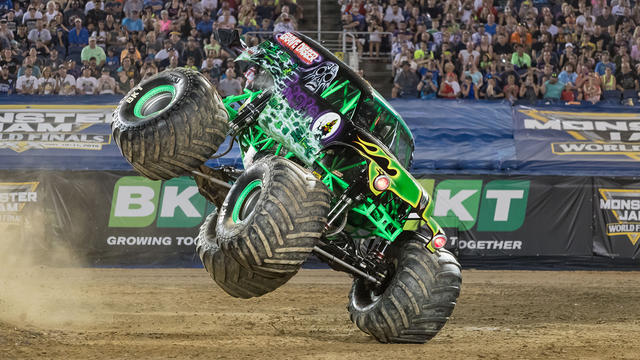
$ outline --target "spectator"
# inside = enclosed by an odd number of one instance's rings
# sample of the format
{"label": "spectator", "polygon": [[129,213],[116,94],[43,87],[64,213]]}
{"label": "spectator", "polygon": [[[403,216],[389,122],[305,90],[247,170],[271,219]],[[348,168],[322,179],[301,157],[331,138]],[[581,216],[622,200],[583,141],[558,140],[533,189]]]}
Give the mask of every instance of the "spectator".
{"label": "spectator", "polygon": [[70,52],[72,47],[73,48],[81,49],[88,44],[88,40],[89,36],[87,29],[82,26],[82,21],[79,17],[74,20],[75,26],[69,33],[68,38]]}
{"label": "spectator", "polygon": [[286,32],[295,31],[296,29],[295,23],[292,20],[288,13],[283,13],[275,23],[274,28],[274,32]]}
{"label": "spectator", "polygon": [[209,37],[211,34],[213,30],[213,26],[214,22],[213,19],[212,21],[208,12],[204,12],[204,13],[200,22],[199,21],[196,28],[203,38],[204,37]]}
{"label": "spectator", "polygon": [[76,92],[75,88],[76,84],[76,80],[74,76],[68,73],[66,65],[61,65],[53,78],[56,80],[56,92],[60,95],[74,95]]}
{"label": "spectator", "polygon": [[7,19],[0,19],[0,45],[2,45],[2,48],[11,48],[12,44],[11,43],[14,39],[14,32],[9,29],[7,23],[8,25]]}
{"label": "spectator", "polygon": [[611,67],[606,67],[605,70],[605,74],[601,76],[602,91],[615,91],[617,88],[615,75],[614,77]]}
{"label": "spectator", "polygon": [[24,72],[24,75],[19,76],[16,82],[16,90],[18,94],[32,95],[36,94],[38,90],[38,80],[33,74],[33,69],[31,65],[27,65]]}
{"label": "spectator", "polygon": [[576,100],[574,91],[572,90],[571,86],[568,82],[564,87],[561,93],[561,100],[567,102],[571,102]]}
{"label": "spectator", "polygon": [[369,38],[369,56],[374,58],[374,48],[375,50],[375,58],[380,57],[380,48],[382,40],[381,35],[383,28],[380,23],[376,19],[368,26],[368,32],[370,33]]}
{"label": "spectator", "polygon": [[83,9],[80,8],[80,2],[77,0],[71,0],[67,2],[67,7],[64,11],[63,16],[64,20],[64,24],[71,25],[75,24],[75,19],[80,19],[81,21],[85,21],[85,15]]}
{"label": "spectator", "polygon": [[126,74],[126,75],[129,79],[133,80],[134,84],[138,82],[140,78],[138,69],[134,66],[130,57],[126,57],[122,59],[121,66],[118,70],[119,72],[121,68]]}
{"label": "spectator", "polygon": [[0,65],[3,69],[7,69],[11,74],[16,74],[19,66],[18,67],[18,62],[16,58],[15,58],[11,49],[12,48],[4,48],[2,51],[2,55],[0,58]]}
{"label": "spectator", "polygon": [[418,76],[414,71],[410,69],[409,62],[406,61],[401,64],[401,70],[396,76],[394,80],[394,85],[392,91],[392,98],[403,97],[411,98],[411,97],[415,98],[417,95],[417,87],[419,80]]}
{"label": "spectator", "polygon": [[14,6],[12,0],[0,0],[0,16],[4,16],[6,14],[11,10],[12,10]]}
{"label": "spectator", "polygon": [[101,22],[106,21],[107,14],[104,8],[105,6],[103,0],[97,0],[94,7],[89,10],[86,14],[86,20],[88,24],[87,29],[92,32],[96,30],[96,26]]}
{"label": "spectator", "polygon": [[37,19],[35,28],[30,31],[28,37],[31,45],[34,45],[37,41],[44,43],[45,45],[49,43],[52,38],[50,33],[48,29],[44,28],[44,19]]}
{"label": "spectator", "polygon": [[600,97],[602,92],[600,87],[596,80],[597,75],[594,73],[593,75],[588,77],[582,88],[583,99],[592,103],[593,104],[597,103],[600,99]]}
{"label": "spectator", "polygon": [[463,73],[464,77],[469,76],[471,77],[476,89],[480,88],[483,84],[483,74],[479,71],[475,61],[471,61],[467,66],[467,70]]}
{"label": "spectator", "polygon": [[438,92],[438,96],[445,98],[454,99],[460,95],[461,89],[456,77],[455,73],[451,72],[447,72],[445,75],[444,80],[441,84],[440,88]]}
{"label": "spectator", "polygon": [[524,52],[524,45],[517,43],[515,46],[517,51],[513,53],[511,57],[511,63],[519,69],[525,69],[531,67],[531,59],[528,54]]}
{"label": "spectator", "polygon": [[[507,77],[507,83],[504,87],[504,97],[511,102],[516,101],[519,97],[521,98],[525,95],[520,95],[520,91],[519,87],[515,82],[515,76],[511,74]],[[537,90],[535,95],[537,98]],[[533,79],[532,75],[529,76]]]}
{"label": "spectator", "polygon": [[235,72],[232,68],[228,68],[225,73],[226,77],[220,81],[217,88],[220,93],[220,96],[224,97],[232,95],[238,95],[242,93],[242,86],[240,81],[236,77]]}
{"label": "spectator", "polygon": [[188,57],[193,57],[194,61],[194,64],[201,64],[203,60],[204,56],[203,51],[199,46],[198,42],[194,37],[190,36],[188,39],[187,46],[184,50],[182,54],[182,62],[186,64]]}
{"label": "spectator", "polygon": [[399,4],[392,4],[387,7],[384,18],[383,17],[384,22],[388,24],[388,23],[395,22],[396,24],[404,22],[405,18],[401,11],[399,6],[397,5]]}
{"label": "spectator", "polygon": [[132,16],[132,11],[136,11],[139,15],[143,10],[144,4],[144,0],[127,0],[124,5],[123,8],[124,13],[126,17],[131,18]]}
{"label": "spectator", "polygon": [[438,91],[437,81],[433,79],[433,74],[430,72],[426,72],[423,76],[420,82],[417,87],[418,93],[419,91],[420,98],[426,100],[435,98]]}
{"label": "spectator", "polygon": [[22,20],[22,24],[26,25],[29,31],[35,28],[36,27],[36,23],[38,19],[42,19],[43,17],[42,13],[36,9],[35,5],[30,4],[28,7],[27,12],[23,15]]}
{"label": "spectator", "polygon": [[76,86],[77,94],[92,95],[97,93],[98,88],[98,82],[96,78],[91,75],[91,69],[86,66],[82,68],[82,76],[76,80]]}
{"label": "spectator", "polygon": [[[223,10],[221,15],[219,16],[217,21],[218,23],[219,28],[226,29],[233,29],[235,26],[237,22],[236,18],[231,14],[231,10],[229,9],[225,9],[227,10]],[[287,17],[288,19],[288,14]]]}
{"label": "spectator", "polygon": [[552,73],[549,79],[544,82],[541,91],[542,95],[543,93],[543,98],[546,99],[558,100],[564,87],[564,85],[558,81],[558,76],[556,73]]}
{"label": "spectator", "polygon": [[560,82],[566,85],[568,84],[569,88],[573,89],[575,87],[578,74],[574,71],[572,63],[567,63],[569,64],[566,64],[563,71],[559,74],[558,79]]}
{"label": "spectator", "polygon": [[164,40],[164,48],[157,53],[154,58],[161,68],[166,67],[169,63],[169,58],[172,56],[179,57],[178,51],[174,49],[171,40]]}
{"label": "spectator", "polygon": [[42,76],[38,80],[37,86],[38,90],[38,94],[45,95],[51,95],[56,94],[56,79],[52,76],[52,72],[51,68],[47,66],[42,71]]}
{"label": "spectator", "polygon": [[466,75],[465,74],[463,83],[461,87],[462,98],[466,99],[477,100],[479,99],[479,96],[477,88],[475,84],[472,79],[472,75]]}
{"label": "spectator", "polygon": [[537,99],[541,90],[535,82],[533,77],[534,76],[530,75],[526,77],[524,84],[520,87],[519,94],[519,99],[524,99],[530,102],[535,102]]}
{"label": "spectator", "polygon": [[133,79],[128,77],[126,71],[122,68],[120,68],[117,72],[118,77],[116,81],[117,86],[116,91],[119,94],[123,95],[127,94],[130,90],[135,84],[134,80]]}
{"label": "spectator", "polygon": [[141,81],[149,78],[153,76],[158,73],[158,70],[156,66],[153,61],[146,61],[142,68],[141,67],[140,73],[142,77]]}
{"label": "spectator", "polygon": [[480,90],[480,96],[485,99],[492,100],[503,99],[505,95],[496,80],[492,75],[487,75],[487,83]]}
{"label": "spectator", "polygon": [[160,16],[160,12],[161,12],[164,6],[164,2],[161,0],[144,0],[144,6],[151,6],[152,10],[154,13],[156,17]]}
{"label": "spectator", "polygon": [[131,16],[129,17],[125,17],[122,21],[122,25],[130,32],[139,32],[144,30],[143,23],[139,16],[139,12],[136,10],[131,10]]}
{"label": "spectator", "polygon": [[607,27],[611,25],[615,25],[616,21],[615,17],[611,14],[611,9],[607,6],[605,5],[602,9],[602,15],[596,17],[596,20],[595,24],[603,27]]}
{"label": "spectator", "polygon": [[622,92],[622,96],[623,100],[630,99],[635,99],[637,96],[637,92],[640,88],[638,79],[636,75],[631,68],[629,61],[622,61],[621,66],[621,71],[616,80],[616,85],[618,90]]}
{"label": "spectator", "polygon": [[135,62],[136,64],[142,63],[142,56],[138,50],[132,42],[129,42],[126,47],[127,48],[123,49],[120,55],[120,60],[122,63],[125,58],[129,58]]}
{"label": "spectator", "polygon": [[604,75],[605,73],[605,68],[610,67],[613,73],[617,72],[616,71],[616,64],[610,61],[609,60],[609,52],[605,50],[601,54],[600,62],[597,63],[595,68],[595,72],[600,76]]}
{"label": "spectator", "polygon": [[9,69],[6,67],[0,66],[0,95],[11,95],[14,91],[14,78],[12,78],[9,74]]}
{"label": "spectator", "polygon": [[88,63],[91,58],[96,58],[98,67],[102,67],[105,63],[106,59],[106,55],[104,51],[101,47],[97,46],[97,37],[93,36],[89,38],[89,44],[82,49],[81,55],[81,59],[84,64]]}

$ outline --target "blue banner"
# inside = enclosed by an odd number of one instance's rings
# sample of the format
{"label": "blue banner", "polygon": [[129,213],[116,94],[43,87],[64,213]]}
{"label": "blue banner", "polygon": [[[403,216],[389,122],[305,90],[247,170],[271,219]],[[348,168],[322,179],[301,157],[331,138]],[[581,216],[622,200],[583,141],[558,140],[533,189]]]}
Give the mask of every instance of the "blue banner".
{"label": "blue banner", "polygon": [[[600,105],[596,106],[544,105],[512,107],[509,102],[431,100],[396,100],[391,102],[410,127],[416,142],[412,172],[418,175],[435,173],[450,174],[563,175],[604,176],[637,176],[640,157],[640,114],[636,108]],[[14,96],[0,98],[0,169],[101,170],[131,170],[112,138],[110,128],[111,114],[121,97],[115,96],[84,96],[70,97],[48,96]],[[242,167],[238,146],[225,156],[208,162],[209,166],[229,165]],[[220,153],[228,148],[228,141],[220,147]]]}
{"label": "blue banner", "polygon": [[546,173],[569,174],[577,172],[583,175],[620,175],[637,175],[640,164],[640,113],[635,109],[620,107],[583,106],[579,107],[532,107],[516,106],[513,110],[513,129],[519,170],[534,173]]}

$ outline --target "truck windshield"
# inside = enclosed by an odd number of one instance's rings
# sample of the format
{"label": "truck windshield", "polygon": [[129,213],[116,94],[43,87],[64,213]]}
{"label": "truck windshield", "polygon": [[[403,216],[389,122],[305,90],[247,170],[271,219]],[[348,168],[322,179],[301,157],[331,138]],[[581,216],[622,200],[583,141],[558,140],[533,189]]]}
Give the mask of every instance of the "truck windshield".
{"label": "truck windshield", "polygon": [[413,149],[413,141],[411,135],[402,121],[393,113],[389,111],[386,107],[370,98],[367,98],[362,104],[359,113],[360,120],[359,123],[366,126],[373,135],[387,146],[400,162],[404,166],[408,168],[410,166],[411,156]]}

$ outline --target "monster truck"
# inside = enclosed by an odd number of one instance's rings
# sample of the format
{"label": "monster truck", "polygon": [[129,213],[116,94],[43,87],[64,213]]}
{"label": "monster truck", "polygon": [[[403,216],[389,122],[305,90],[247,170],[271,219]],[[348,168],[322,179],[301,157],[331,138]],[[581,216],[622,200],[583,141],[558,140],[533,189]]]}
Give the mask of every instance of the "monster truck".
{"label": "monster truck", "polygon": [[[284,284],[293,276],[312,253],[334,269],[351,274],[354,279],[349,298],[348,310],[352,321],[362,330],[382,342],[425,342],[437,334],[453,311],[461,287],[461,270],[456,258],[444,248],[447,239],[443,231],[431,217],[432,203],[429,196],[409,172],[414,148],[413,136],[401,117],[370,85],[329,51],[305,35],[293,32],[277,34],[256,46],[247,48],[235,32],[219,32],[218,36],[223,46],[236,53],[236,66],[243,71],[247,79],[243,93],[222,99],[204,75],[182,68],[170,69],[143,81],[131,90],[118,106],[112,124],[113,135],[124,156],[141,175],[157,181],[185,175],[193,176],[201,193],[218,208],[207,217],[200,230],[196,250],[205,268],[218,285],[232,297],[249,298],[264,295]],[[204,162],[226,154],[214,155],[227,137],[239,145],[245,171],[224,167],[210,168]],[[421,225],[415,230],[405,230],[410,219],[417,219]]]}

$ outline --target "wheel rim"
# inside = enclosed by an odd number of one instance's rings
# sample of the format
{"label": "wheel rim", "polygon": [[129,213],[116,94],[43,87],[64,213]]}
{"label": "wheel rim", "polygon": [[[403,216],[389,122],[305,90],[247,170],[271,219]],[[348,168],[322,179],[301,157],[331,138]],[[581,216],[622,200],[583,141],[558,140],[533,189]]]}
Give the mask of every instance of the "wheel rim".
{"label": "wheel rim", "polygon": [[261,190],[262,181],[258,179],[251,182],[244,188],[234,206],[232,214],[232,220],[236,223],[240,222],[246,219],[253,211],[258,201]]}
{"label": "wheel rim", "polygon": [[153,88],[142,96],[137,102],[134,108],[134,116],[140,119],[148,118],[160,112],[168,107],[175,97],[176,90],[173,85],[162,85]]}
{"label": "wheel rim", "polygon": [[398,260],[394,258],[391,268],[388,269],[386,280],[382,285],[376,286],[361,279],[359,285],[355,290],[353,306],[362,311],[372,307],[380,300],[390,284],[393,277],[394,277],[398,267]]}

